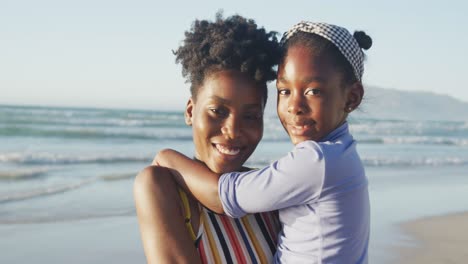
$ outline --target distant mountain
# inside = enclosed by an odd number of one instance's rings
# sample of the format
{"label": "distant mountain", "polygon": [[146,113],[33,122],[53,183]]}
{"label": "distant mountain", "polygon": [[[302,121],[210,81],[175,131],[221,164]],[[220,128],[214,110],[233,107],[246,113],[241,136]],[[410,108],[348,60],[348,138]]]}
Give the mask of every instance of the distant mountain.
{"label": "distant mountain", "polygon": [[365,98],[361,106],[361,110],[356,112],[359,116],[373,118],[412,120],[436,120],[455,121],[459,120],[468,121],[468,103],[459,100],[450,96],[438,94],[430,92],[422,92],[406,91],[391,89],[387,89],[375,87],[367,87]]}
{"label": "distant mountain", "polygon": [[[381,88],[370,86],[366,86],[364,99],[360,107],[352,113],[352,116],[359,118],[385,119],[400,120],[423,120],[446,121],[468,121],[468,103],[459,100],[447,95],[442,95],[429,92],[423,92],[405,91],[393,89]],[[269,97],[266,109],[266,115],[276,115],[276,89],[273,85],[269,85]]]}

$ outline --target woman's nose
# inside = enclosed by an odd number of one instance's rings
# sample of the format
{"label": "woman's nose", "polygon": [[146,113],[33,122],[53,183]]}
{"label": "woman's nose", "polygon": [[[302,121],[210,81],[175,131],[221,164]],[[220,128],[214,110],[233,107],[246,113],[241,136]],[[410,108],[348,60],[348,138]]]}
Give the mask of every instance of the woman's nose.
{"label": "woman's nose", "polygon": [[238,118],[231,116],[225,120],[225,121],[221,129],[222,133],[227,137],[231,139],[233,139],[240,136],[241,131],[241,124],[239,119],[238,121]]}

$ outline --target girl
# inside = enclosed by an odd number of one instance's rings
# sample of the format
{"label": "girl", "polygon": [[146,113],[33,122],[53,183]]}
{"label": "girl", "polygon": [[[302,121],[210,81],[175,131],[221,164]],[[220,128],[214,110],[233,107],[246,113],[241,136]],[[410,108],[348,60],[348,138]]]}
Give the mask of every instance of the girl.
{"label": "girl", "polygon": [[[277,76],[278,101],[277,105],[278,115],[282,124],[295,146],[288,154],[264,168],[247,172],[213,173],[201,164],[193,161],[173,150],[162,150],[156,158],[160,165],[173,169],[172,173],[176,180],[190,192],[203,204],[218,213],[224,213],[232,217],[240,217],[248,213],[278,210],[282,227],[275,256],[274,263],[367,263],[370,221],[370,210],[367,181],[362,163],[356,149],[356,142],[350,134],[346,118],[361,102],[363,95],[362,77],[364,56],[362,49],[369,49],[373,41],[363,32],[356,32],[352,35],[343,27],[322,23],[300,22],[284,34],[282,41],[283,50]],[[227,151],[235,153],[242,149],[233,145]]]}
{"label": "girl", "polygon": [[[263,134],[263,111],[266,101],[267,90],[266,82],[274,79],[276,74],[273,68],[279,60],[278,45],[274,32],[267,32],[262,28],[258,28],[254,21],[238,16],[234,16],[224,19],[218,14],[216,21],[196,20],[190,31],[186,31],[184,42],[175,53],[177,62],[182,64],[184,76],[191,82],[191,97],[188,101],[185,113],[186,124],[192,126],[193,139],[195,147],[195,158],[212,171],[218,173],[249,169],[242,166],[255,149]],[[145,169],[135,178],[134,195],[143,244],[148,263],[231,263],[268,263],[272,261],[276,248],[277,235],[279,228],[277,212],[246,215],[239,219],[216,214],[203,207],[184,192],[179,193],[167,169],[156,164]],[[230,150],[233,148],[240,148],[235,153]]]}

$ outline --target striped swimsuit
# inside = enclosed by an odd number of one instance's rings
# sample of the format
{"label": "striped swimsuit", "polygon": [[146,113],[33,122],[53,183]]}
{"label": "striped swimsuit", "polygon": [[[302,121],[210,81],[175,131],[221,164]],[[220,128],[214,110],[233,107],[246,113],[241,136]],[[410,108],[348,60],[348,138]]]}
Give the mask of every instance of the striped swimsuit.
{"label": "striped swimsuit", "polygon": [[[277,236],[280,229],[280,225],[277,211],[253,214],[247,215],[241,218],[234,219],[224,215],[220,215],[212,212],[209,209],[202,207],[200,213],[200,225],[195,243],[201,258],[202,263],[272,263],[276,248]],[[189,203],[183,202],[186,210]],[[181,192],[181,197],[185,196],[185,193]],[[189,230],[192,234],[194,230]]]}

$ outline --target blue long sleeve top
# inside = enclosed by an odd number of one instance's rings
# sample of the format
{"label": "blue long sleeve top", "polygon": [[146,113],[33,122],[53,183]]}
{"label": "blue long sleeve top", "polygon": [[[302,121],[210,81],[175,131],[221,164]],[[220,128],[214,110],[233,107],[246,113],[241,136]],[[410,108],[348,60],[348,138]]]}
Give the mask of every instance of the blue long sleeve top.
{"label": "blue long sleeve top", "polygon": [[234,172],[222,174],[219,181],[219,193],[225,213],[232,217],[240,217],[248,213],[278,210],[282,228],[279,237],[275,263],[367,263],[370,222],[370,207],[368,189],[368,183],[362,163],[356,149],[356,143],[348,129],[348,124],[344,123],[319,142],[305,141],[298,144],[288,154],[264,168],[246,172]]}

